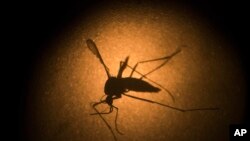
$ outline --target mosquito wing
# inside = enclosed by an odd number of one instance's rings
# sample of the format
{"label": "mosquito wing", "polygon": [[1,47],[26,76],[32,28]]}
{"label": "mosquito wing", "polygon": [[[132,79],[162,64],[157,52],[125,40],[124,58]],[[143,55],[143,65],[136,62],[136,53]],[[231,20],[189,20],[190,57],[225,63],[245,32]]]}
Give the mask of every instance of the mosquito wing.
{"label": "mosquito wing", "polygon": [[89,39],[87,39],[86,42],[88,47],[93,54],[96,55],[97,59],[98,57],[100,61],[102,65],[103,65],[108,76],[109,78],[110,76],[109,69],[105,64],[102,58],[96,45],[93,40]]}

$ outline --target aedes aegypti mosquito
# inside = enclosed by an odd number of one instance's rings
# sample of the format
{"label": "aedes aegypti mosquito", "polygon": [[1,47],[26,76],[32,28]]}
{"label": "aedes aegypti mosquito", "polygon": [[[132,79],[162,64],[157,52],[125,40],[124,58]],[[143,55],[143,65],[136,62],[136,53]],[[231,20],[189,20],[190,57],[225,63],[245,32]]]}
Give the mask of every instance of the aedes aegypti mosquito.
{"label": "aedes aegypti mosquito", "polygon": [[[150,100],[137,97],[128,94],[126,93],[130,91],[141,92],[159,92],[161,88],[169,94],[173,100],[174,101],[175,100],[173,95],[165,88],[161,85],[154,81],[148,78],[147,75],[157,70],[163,66],[173,57],[180,52],[181,52],[181,48],[178,48],[175,52],[170,55],[160,58],[149,60],[139,62],[133,67],[131,67],[128,63],[129,57],[126,57],[125,61],[121,61],[119,70],[117,76],[111,76],[109,72],[109,69],[104,62],[96,45],[93,40],[89,39],[86,40],[87,46],[94,55],[99,59],[105,70],[108,78],[105,84],[104,90],[106,98],[105,100],[102,100],[103,96],[99,102],[95,102],[92,106],[96,113],[92,113],[91,115],[99,115],[109,129],[112,134],[114,138],[114,140],[117,140],[116,136],[113,130],[106,120],[104,119],[103,114],[108,114],[112,113],[114,108],[116,110],[115,125],[116,132],[122,135],[123,133],[119,131],[117,125],[118,111],[118,107],[114,106],[113,104],[113,100],[121,98],[122,95],[139,100],[155,104],[169,108],[177,111],[184,112],[190,111],[213,110],[218,110],[218,108],[203,108],[187,109],[183,109],[171,106]],[[137,66],[140,64],[150,62],[158,61],[160,60],[164,60],[163,63],[158,66],[147,73],[143,74],[136,70]],[[96,107],[96,106],[100,104],[104,104],[104,103],[108,104],[110,108],[108,112],[99,112]],[[122,77],[122,74],[126,67],[130,68],[132,70],[129,77]],[[141,76],[140,78],[136,78],[132,77],[132,76],[134,72],[140,75]],[[146,79],[151,82],[158,86],[159,87],[156,87],[147,82],[142,79]]]}

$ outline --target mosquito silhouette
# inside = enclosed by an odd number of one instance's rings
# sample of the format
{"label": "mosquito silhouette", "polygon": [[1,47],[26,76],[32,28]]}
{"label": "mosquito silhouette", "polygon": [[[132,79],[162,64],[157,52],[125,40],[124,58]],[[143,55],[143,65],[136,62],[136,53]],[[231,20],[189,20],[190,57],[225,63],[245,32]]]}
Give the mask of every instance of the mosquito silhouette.
{"label": "mosquito silhouette", "polygon": [[[169,94],[173,101],[175,101],[175,99],[171,92],[158,83],[154,81],[146,76],[154,72],[165,65],[168,61],[176,55],[181,52],[181,48],[178,48],[175,52],[170,55],[163,57],[155,59],[143,61],[139,62],[133,67],[129,65],[128,64],[129,57],[126,57],[125,61],[121,61],[119,70],[117,76],[111,76],[109,72],[109,69],[104,62],[96,45],[93,40],[89,39],[86,40],[87,46],[94,55],[99,59],[105,70],[108,78],[105,84],[104,90],[106,98],[102,100],[103,96],[98,103],[96,102],[92,103],[92,107],[97,112],[90,115],[99,115],[100,117],[104,122],[112,134],[114,138],[115,141],[117,140],[117,138],[113,130],[106,120],[104,119],[103,114],[108,114],[112,113],[114,108],[116,110],[115,123],[115,128],[117,132],[118,133],[122,135],[124,134],[118,130],[117,122],[118,116],[118,112],[119,108],[113,105],[113,100],[118,99],[122,97],[122,95],[135,99],[166,107],[177,111],[184,112],[192,111],[213,110],[218,110],[218,108],[203,108],[187,109],[183,109],[164,104],[150,100],[142,98],[137,97],[127,94],[129,91],[142,92],[159,92],[161,87],[165,92]],[[164,60],[163,63],[158,66],[147,73],[143,74],[136,70],[136,69],[139,64],[157,61],[161,61],[159,60]],[[107,112],[99,112],[96,107],[97,106],[101,104],[108,104],[109,106],[109,111]],[[122,77],[122,74],[127,67],[131,69],[132,70],[129,77]],[[139,78],[133,78],[133,73],[138,73],[141,77]],[[158,86],[157,88],[146,81],[142,80],[145,79],[153,83]]]}

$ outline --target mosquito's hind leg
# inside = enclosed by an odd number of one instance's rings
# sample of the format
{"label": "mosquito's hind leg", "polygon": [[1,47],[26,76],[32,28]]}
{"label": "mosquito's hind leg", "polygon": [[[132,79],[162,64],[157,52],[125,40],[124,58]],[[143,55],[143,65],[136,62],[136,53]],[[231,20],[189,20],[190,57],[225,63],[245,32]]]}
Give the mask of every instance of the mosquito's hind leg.
{"label": "mosquito's hind leg", "polygon": [[140,78],[141,79],[145,78],[146,76],[150,74],[164,66],[170,59],[180,52],[181,52],[181,50],[179,47],[175,52],[170,55],[160,58],[159,58],[148,60],[137,62],[133,68],[132,66],[132,70],[130,76],[131,78],[134,72],[136,72],[136,69],[140,63],[141,64],[151,62],[163,60],[165,60],[163,63],[158,66],[147,73],[142,75]]}
{"label": "mosquito's hind leg", "polygon": [[175,107],[165,104],[164,104],[154,101],[142,98],[133,96],[128,94],[123,93],[123,95],[124,95],[131,98],[139,100],[150,103],[155,104],[169,108],[177,111],[184,112],[199,111],[215,110],[219,110],[219,108],[211,108],[213,107],[209,108],[200,108],[184,109]]}

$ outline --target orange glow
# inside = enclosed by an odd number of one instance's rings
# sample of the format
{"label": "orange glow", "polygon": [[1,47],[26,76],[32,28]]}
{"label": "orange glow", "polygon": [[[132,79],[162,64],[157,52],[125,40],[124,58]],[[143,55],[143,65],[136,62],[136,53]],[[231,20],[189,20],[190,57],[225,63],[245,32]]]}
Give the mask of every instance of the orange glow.
{"label": "orange glow", "polygon": [[[203,20],[198,18],[192,11],[182,11],[177,7],[164,7],[138,6],[128,5],[121,8],[112,4],[100,10],[92,9],[97,12],[88,16],[83,21],[79,20],[77,26],[72,27],[59,39],[59,43],[52,44],[53,49],[47,51],[45,57],[38,66],[34,82],[31,86],[31,91],[34,95],[30,97],[30,122],[28,127],[34,140],[113,140],[113,136],[99,117],[89,115],[94,111],[89,103],[99,101],[104,94],[104,86],[107,76],[103,67],[98,60],[87,48],[85,40],[89,38],[94,40],[102,56],[112,75],[117,75],[120,61],[124,60],[126,56],[130,56],[129,64],[135,66],[136,62],[170,55],[179,47],[185,46],[179,54],[174,57],[162,68],[148,76],[153,80],[161,84],[174,94],[176,101],[172,101],[170,96],[162,90],[158,93],[139,93],[131,92],[130,95],[141,97],[182,108],[219,107],[221,111],[204,111],[184,113],[126,97],[114,101],[114,105],[119,108],[118,127],[125,135],[117,135],[118,140],[174,140],[178,141],[185,140],[214,140],[221,139],[228,140],[227,136],[228,124],[240,122],[243,114],[245,91],[244,80],[239,63],[232,50],[228,49],[229,44],[214,31],[209,31],[209,25],[205,24]],[[140,65],[137,70],[144,74],[161,62]],[[104,117],[114,129],[115,113]],[[99,111],[106,109],[107,105],[98,106]],[[128,76],[131,70],[127,69],[123,76]]]}

